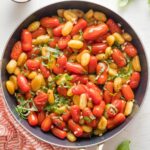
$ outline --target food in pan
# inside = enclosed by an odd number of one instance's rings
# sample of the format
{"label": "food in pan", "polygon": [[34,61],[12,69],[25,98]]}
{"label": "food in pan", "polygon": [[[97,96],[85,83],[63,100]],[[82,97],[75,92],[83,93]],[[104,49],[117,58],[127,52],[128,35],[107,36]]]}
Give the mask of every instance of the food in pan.
{"label": "food in pan", "polygon": [[29,26],[22,30],[20,39],[15,43],[10,54],[10,60],[7,65],[6,68],[10,78],[6,81],[6,87],[9,93],[10,94],[16,97],[17,105],[15,109],[20,117],[27,120],[31,126],[39,126],[43,132],[48,132],[53,134],[57,137],[61,139],[67,138],[69,141],[73,142],[80,138],[92,137],[93,135],[101,136],[106,132],[116,127],[125,121],[127,116],[131,115],[135,99],[135,90],[138,86],[140,82],[140,76],[141,68],[137,48],[132,42],[132,36],[122,28],[120,24],[109,18],[102,12],[90,10],[84,13],[83,11],[76,9],[59,9],[56,16],[46,16],[31,23]]}

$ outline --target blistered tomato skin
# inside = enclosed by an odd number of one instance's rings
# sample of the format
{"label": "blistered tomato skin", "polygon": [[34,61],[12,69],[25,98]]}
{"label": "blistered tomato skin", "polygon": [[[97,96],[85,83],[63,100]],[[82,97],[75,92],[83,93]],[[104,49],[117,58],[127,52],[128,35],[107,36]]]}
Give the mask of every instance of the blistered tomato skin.
{"label": "blistered tomato skin", "polygon": [[27,120],[29,124],[34,127],[39,126],[43,132],[48,132],[47,135],[52,134],[57,138],[64,140],[67,139],[71,142],[74,142],[83,138],[93,138],[93,135],[101,135],[123,123],[132,113],[134,106],[135,97],[138,86],[139,87],[142,69],[140,58],[136,45],[129,31],[122,29],[123,25],[110,18],[102,12],[96,11],[91,9],[86,12],[78,9],[58,9],[55,15],[44,16],[39,19],[32,22],[26,28],[21,30],[20,36],[11,48],[10,55],[10,59],[6,65],[6,70],[8,74],[8,78],[5,84],[8,94],[15,97],[17,102],[16,111],[19,116]]}

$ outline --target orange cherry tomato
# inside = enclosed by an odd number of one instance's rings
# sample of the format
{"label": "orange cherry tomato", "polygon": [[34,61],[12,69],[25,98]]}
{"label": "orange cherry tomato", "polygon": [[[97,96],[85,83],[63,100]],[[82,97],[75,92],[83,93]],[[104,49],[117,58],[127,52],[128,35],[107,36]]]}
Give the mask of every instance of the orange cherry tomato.
{"label": "orange cherry tomato", "polygon": [[38,125],[41,126],[41,125],[44,120],[46,116],[44,111],[42,111],[38,113]]}
{"label": "orange cherry tomato", "polygon": [[34,112],[30,112],[30,113],[27,118],[28,122],[31,126],[37,126],[38,125],[38,121],[37,114]]}
{"label": "orange cherry tomato", "polygon": [[11,59],[17,60],[20,55],[22,51],[22,46],[20,41],[17,41],[14,45],[11,52],[11,57],[10,55]]}
{"label": "orange cherry tomato", "polygon": [[88,72],[90,73],[94,73],[96,70],[97,62],[97,58],[94,56],[90,56],[90,60],[88,66]]}
{"label": "orange cherry tomato", "polygon": [[51,129],[52,122],[50,117],[48,115],[43,121],[41,125],[41,127],[42,131],[47,132]]}
{"label": "orange cherry tomato", "polygon": [[66,138],[67,134],[66,131],[64,131],[55,127],[53,128],[51,129],[53,130],[51,130],[54,135],[59,138],[62,139]]}
{"label": "orange cherry tomato", "polygon": [[26,52],[28,52],[32,50],[32,36],[30,32],[26,29],[25,28],[22,32],[21,36],[22,50]]}
{"label": "orange cherry tomato", "polygon": [[122,90],[122,93],[126,100],[133,100],[134,98],[134,94],[130,86],[126,84],[125,83],[122,87],[121,92]]}

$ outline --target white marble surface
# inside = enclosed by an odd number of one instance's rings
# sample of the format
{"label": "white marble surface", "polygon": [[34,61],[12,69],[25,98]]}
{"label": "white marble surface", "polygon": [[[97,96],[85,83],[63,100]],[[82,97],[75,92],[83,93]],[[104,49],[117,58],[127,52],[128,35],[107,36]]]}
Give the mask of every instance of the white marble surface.
{"label": "white marble surface", "polygon": [[[118,144],[119,143],[125,139],[130,139],[131,141],[131,150],[149,150],[150,140],[150,97],[149,93],[150,89],[149,85],[147,95],[145,96],[145,100],[142,108],[136,117],[133,121],[125,130],[115,137],[107,142],[106,142],[104,146],[104,150],[115,150],[115,149]],[[111,9],[119,14],[125,19],[126,19],[139,35],[145,47],[146,52],[148,57],[149,60],[150,58],[150,24],[150,6],[148,6],[147,1],[148,0],[133,0],[130,4],[130,5],[124,8],[120,9],[117,4],[117,0],[92,0],[96,3],[98,3],[107,7]],[[21,21],[22,21],[29,15],[36,10],[51,3],[58,1],[59,0],[31,0],[30,2],[22,4],[15,3],[10,0],[1,0],[0,7],[0,56],[2,55],[2,51],[3,51],[6,43],[10,35]]]}

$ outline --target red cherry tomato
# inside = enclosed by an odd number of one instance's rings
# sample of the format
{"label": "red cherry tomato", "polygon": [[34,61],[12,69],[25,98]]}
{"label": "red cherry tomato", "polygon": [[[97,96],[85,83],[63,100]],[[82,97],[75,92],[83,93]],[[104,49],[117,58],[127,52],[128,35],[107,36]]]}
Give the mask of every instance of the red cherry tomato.
{"label": "red cherry tomato", "polygon": [[88,66],[88,72],[90,73],[94,73],[96,70],[97,62],[97,58],[94,56],[90,56],[90,60]]}
{"label": "red cherry tomato", "polygon": [[25,93],[30,91],[30,87],[26,78],[26,77],[20,74],[20,75],[17,76],[17,83],[19,87],[22,92],[26,92]]}
{"label": "red cherry tomato", "polygon": [[75,95],[80,95],[87,92],[85,85],[81,84],[79,84],[77,85],[72,88],[72,93]]}
{"label": "red cherry tomato", "polygon": [[57,59],[57,63],[59,64],[59,67],[64,68],[66,65],[67,61],[67,57],[65,55],[61,55],[63,56],[59,56]]}
{"label": "red cherry tomato", "polygon": [[112,102],[112,106],[113,104],[117,109],[119,113],[123,113],[124,111],[125,106],[126,102],[122,100],[117,99],[119,100],[115,100]]}
{"label": "red cherry tomato", "polygon": [[116,33],[114,32],[122,33],[121,29],[115,21],[111,19],[108,19],[107,23],[106,23],[108,26],[111,33]]}
{"label": "red cherry tomato", "polygon": [[101,101],[100,105],[95,105],[92,112],[93,112],[93,115],[97,117],[101,117],[103,114],[105,107],[105,102],[103,101]]}
{"label": "red cherry tomato", "polygon": [[61,139],[62,139],[66,138],[67,134],[66,131],[61,130],[55,127],[51,129],[52,133],[57,137]]}
{"label": "red cherry tomato", "polygon": [[123,85],[121,90],[123,95],[127,101],[129,100],[133,100],[134,98],[134,94],[130,86],[126,84]]}
{"label": "red cherry tomato", "polygon": [[77,74],[85,74],[86,72],[86,71],[80,64],[76,63],[67,62],[66,65],[66,67],[67,71]]}
{"label": "red cherry tomato", "polygon": [[41,127],[42,131],[47,132],[51,129],[52,122],[50,117],[48,115],[43,121],[41,125]]}
{"label": "red cherry tomato", "polygon": [[105,116],[108,118],[113,118],[117,115],[118,111],[116,107],[115,106],[111,104],[107,104],[106,107],[105,112]]}
{"label": "red cherry tomato", "polygon": [[73,28],[71,34],[72,36],[78,33],[79,31],[84,29],[85,27],[86,29],[87,23],[84,19],[79,19],[77,23]]}
{"label": "red cherry tomato", "polygon": [[57,117],[53,117],[52,119],[52,123],[57,127],[62,130],[66,127],[66,126],[65,122],[61,120]]}
{"label": "red cherry tomato", "polygon": [[48,78],[50,76],[50,72],[46,67],[41,64],[40,63],[40,68],[41,72],[44,77],[44,78]]}
{"label": "red cherry tomato", "polygon": [[63,114],[62,117],[65,122],[66,122],[70,119],[71,113],[70,115],[70,111],[66,110]]}
{"label": "red cherry tomato", "polygon": [[64,24],[60,24],[60,25],[53,29],[53,35],[59,37],[63,36],[62,35],[62,29],[64,26]]}
{"label": "red cherry tomato", "polygon": [[32,32],[32,38],[34,39],[38,37],[39,36],[47,34],[46,33],[46,32],[45,28],[41,27],[39,27],[36,31]]}
{"label": "red cherry tomato", "polygon": [[119,49],[115,48],[113,51],[112,57],[116,64],[120,67],[124,67],[126,65],[126,61],[125,57]]}
{"label": "red cherry tomato", "polygon": [[124,122],[126,118],[124,114],[120,113],[119,113],[112,119],[108,119],[107,125],[107,129],[111,129],[117,126],[118,125],[119,125]]}
{"label": "red cherry tomato", "polygon": [[56,66],[53,68],[53,72],[56,74],[61,74],[65,71],[64,70],[62,67]]}
{"label": "red cherry tomato", "polygon": [[73,105],[72,107],[71,105],[70,111],[72,118],[74,122],[79,123],[80,117],[80,110],[79,106],[75,105]]}
{"label": "red cherry tomato", "polygon": [[59,37],[54,37],[54,39],[53,40],[49,42],[49,46],[53,48],[55,48],[59,40]]}
{"label": "red cherry tomato", "polygon": [[125,46],[124,52],[125,51],[129,57],[133,57],[137,55],[137,50],[131,43],[127,43]]}
{"label": "red cherry tomato", "polygon": [[68,36],[64,37],[62,37],[59,39],[58,44],[59,49],[61,49],[62,50],[67,48],[68,44],[68,42],[69,42],[71,38],[69,34]]}
{"label": "red cherry tomato", "polygon": [[22,50],[26,52],[28,52],[32,50],[32,36],[30,32],[26,29],[25,28],[22,32],[21,36]]}
{"label": "red cherry tomato", "polygon": [[48,100],[48,95],[47,94],[43,92],[39,92],[38,94],[33,100],[35,104],[39,111],[43,110],[43,109],[46,104]]}
{"label": "red cherry tomato", "polygon": [[66,95],[67,97],[67,89],[64,87],[62,87],[58,86],[57,89],[57,91],[60,95],[65,97]]}
{"label": "red cherry tomato", "polygon": [[96,26],[92,26],[88,27],[84,30],[83,37],[85,40],[94,40],[99,37],[107,33],[108,31],[108,26],[105,24],[100,24]]}
{"label": "red cherry tomato", "polygon": [[20,41],[17,41],[14,45],[11,52],[11,57],[10,55],[11,59],[17,60],[20,55],[22,51],[22,46]]}
{"label": "red cherry tomato", "polygon": [[76,137],[78,137],[82,136],[83,132],[83,129],[76,123],[71,119],[68,121],[68,126],[69,128],[73,133]]}
{"label": "red cherry tomato", "polygon": [[79,83],[86,84],[88,81],[88,77],[85,75],[76,75],[75,74],[71,75],[71,77],[72,78],[71,82],[76,83],[81,82]]}
{"label": "red cherry tomato", "polygon": [[58,18],[54,17],[44,17],[40,20],[41,26],[42,26],[46,28],[53,28],[58,26],[59,25],[59,21]]}
{"label": "red cherry tomato", "polygon": [[105,83],[104,96],[104,100],[106,103],[106,104],[111,102],[112,98],[113,88],[113,82],[107,82]]}
{"label": "red cherry tomato", "polygon": [[122,95],[122,93],[120,92],[116,93],[115,93],[112,98],[112,102],[113,101],[117,99],[121,99]]}
{"label": "red cherry tomato", "polygon": [[106,64],[101,62],[97,64],[96,70],[98,77],[99,75],[98,81],[97,79],[98,84],[105,84],[106,81],[108,76],[107,69],[108,68]]}
{"label": "red cherry tomato", "polygon": [[106,48],[108,47],[106,43],[95,43],[97,44],[93,44],[92,47],[92,54],[96,55],[97,54],[104,53]]}
{"label": "red cherry tomato", "polygon": [[41,127],[41,125],[44,120],[46,116],[44,111],[42,111],[38,113],[38,125],[40,125]]}
{"label": "red cherry tomato", "polygon": [[37,126],[38,125],[38,121],[37,114],[34,112],[30,112],[30,113],[27,118],[28,119],[28,123],[32,126]]}
{"label": "red cherry tomato", "polygon": [[133,72],[131,78],[130,79],[130,83],[129,84],[132,89],[134,89],[138,87],[140,80],[140,73],[138,72]]}
{"label": "red cherry tomato", "polygon": [[27,51],[27,55],[28,59],[32,59],[36,57],[40,54],[40,49],[36,49],[32,48],[32,50],[28,52]]}
{"label": "red cherry tomato", "polygon": [[40,65],[40,62],[37,60],[28,59],[26,62],[27,68],[32,71],[39,69]]}

